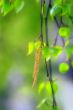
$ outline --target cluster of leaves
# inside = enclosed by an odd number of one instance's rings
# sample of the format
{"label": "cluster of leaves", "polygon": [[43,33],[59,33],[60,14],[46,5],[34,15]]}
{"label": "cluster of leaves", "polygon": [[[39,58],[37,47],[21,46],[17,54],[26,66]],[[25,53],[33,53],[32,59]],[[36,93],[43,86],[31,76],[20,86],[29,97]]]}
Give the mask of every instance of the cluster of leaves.
{"label": "cluster of leaves", "polygon": [[22,0],[0,0],[0,13],[4,16],[10,12],[10,11],[15,10],[18,14],[19,10],[20,12],[21,10],[24,6],[24,1]]}

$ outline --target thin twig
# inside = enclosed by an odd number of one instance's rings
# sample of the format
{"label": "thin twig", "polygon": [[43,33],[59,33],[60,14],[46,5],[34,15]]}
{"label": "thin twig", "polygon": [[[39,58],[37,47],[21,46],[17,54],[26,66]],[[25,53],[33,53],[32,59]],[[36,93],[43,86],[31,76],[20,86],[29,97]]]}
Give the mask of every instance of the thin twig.
{"label": "thin twig", "polygon": [[[47,75],[49,76],[49,80],[50,82],[52,92],[53,104],[53,108],[58,105],[56,103],[55,96],[53,86],[52,73],[52,68],[51,59],[47,62],[46,60],[46,65]],[[51,8],[51,0],[49,0],[48,8],[47,11],[45,19],[45,25],[46,39],[46,45],[49,46],[48,37],[48,20],[49,8]]]}

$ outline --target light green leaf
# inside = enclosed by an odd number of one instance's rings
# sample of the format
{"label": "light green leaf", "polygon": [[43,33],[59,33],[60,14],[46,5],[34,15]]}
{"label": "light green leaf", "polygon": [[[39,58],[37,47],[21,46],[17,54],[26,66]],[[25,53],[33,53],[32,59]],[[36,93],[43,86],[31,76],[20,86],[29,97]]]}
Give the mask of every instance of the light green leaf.
{"label": "light green leaf", "polygon": [[59,69],[60,73],[64,73],[68,72],[69,68],[69,65],[66,63],[62,63],[59,65]]}
{"label": "light green leaf", "polygon": [[60,27],[59,32],[60,37],[67,38],[69,37],[71,32],[69,27]]}
{"label": "light green leaf", "polygon": [[37,108],[40,108],[44,103],[45,105],[45,103],[47,100],[47,98],[44,99],[40,102],[41,103],[37,105]]}
{"label": "light green leaf", "polygon": [[68,59],[69,59],[72,54],[73,56],[73,45],[70,45],[70,46],[66,48],[66,52]]}
{"label": "light green leaf", "polygon": [[10,12],[13,8],[13,5],[9,5],[11,4],[7,1],[3,1],[2,12],[4,16]]}
{"label": "light green leaf", "polygon": [[29,42],[28,47],[28,51],[27,55],[30,55],[34,50],[34,42]]}
{"label": "light green leaf", "polygon": [[44,47],[42,51],[42,53],[44,57],[46,60],[47,61],[51,58],[50,51],[51,50],[47,47]]}
{"label": "light green leaf", "polygon": [[45,83],[42,82],[39,86],[38,91],[39,95],[41,93],[45,86]]}
{"label": "light green leaf", "polygon": [[24,6],[24,0],[15,0],[14,5],[16,12],[16,13],[20,12],[23,8]]}
{"label": "light green leaf", "polygon": [[38,49],[41,45],[41,41],[37,41],[36,43],[35,41],[35,49]]}
{"label": "light green leaf", "polygon": [[51,55],[55,57],[57,57],[61,54],[63,50],[62,47],[57,45],[58,46],[56,46],[52,48],[51,49]]}
{"label": "light green leaf", "polygon": [[[46,89],[49,94],[52,95],[52,90],[50,82],[49,81],[46,85]],[[52,84],[53,89],[55,93],[58,91],[58,86],[54,81]]]}
{"label": "light green leaf", "polygon": [[54,5],[50,11],[50,15],[53,16],[62,14],[61,13],[62,7],[59,5]]}
{"label": "light green leaf", "polygon": [[62,16],[67,15],[69,14],[70,10],[70,6],[67,4],[63,4],[62,7]]}
{"label": "light green leaf", "polygon": [[70,39],[68,39],[65,43],[65,47],[67,47],[70,43]]}

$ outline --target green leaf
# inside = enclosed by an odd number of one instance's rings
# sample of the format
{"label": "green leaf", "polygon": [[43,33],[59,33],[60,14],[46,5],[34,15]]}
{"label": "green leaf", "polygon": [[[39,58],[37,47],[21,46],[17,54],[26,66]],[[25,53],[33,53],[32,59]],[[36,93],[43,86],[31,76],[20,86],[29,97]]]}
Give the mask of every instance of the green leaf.
{"label": "green leaf", "polygon": [[54,0],[54,5],[61,5],[62,1],[63,0]]}
{"label": "green leaf", "polygon": [[65,47],[67,47],[70,43],[70,39],[68,39],[65,43]]}
{"label": "green leaf", "polygon": [[59,32],[60,37],[67,38],[69,37],[71,32],[69,27],[60,27]]}
{"label": "green leaf", "polygon": [[54,46],[56,47],[51,48],[51,52],[52,56],[57,57],[61,54],[63,50],[62,47],[57,45],[58,46]]}
{"label": "green leaf", "polygon": [[36,43],[35,41],[35,49],[38,49],[41,45],[41,41],[37,41]]}
{"label": "green leaf", "polygon": [[51,58],[50,51],[51,50],[47,47],[44,47],[42,51],[42,53],[44,57],[47,61]]}
{"label": "green leaf", "polygon": [[67,4],[63,4],[62,7],[62,16],[67,15],[70,13],[70,6]]}
{"label": "green leaf", "polygon": [[69,59],[72,54],[73,56],[73,45],[70,45],[70,46],[66,48],[66,52],[68,59]]}
{"label": "green leaf", "polygon": [[0,6],[2,6],[3,2],[3,0],[0,0]]}
{"label": "green leaf", "polygon": [[24,1],[22,0],[15,0],[14,5],[16,12],[17,13],[21,11],[23,9],[24,5]]}
{"label": "green leaf", "polygon": [[9,1],[7,0],[5,0],[3,1],[2,12],[4,16],[10,12],[13,8],[13,5],[10,5]]}
{"label": "green leaf", "polygon": [[64,73],[68,72],[69,68],[69,65],[66,63],[62,63],[59,65],[59,69],[60,73]]}
{"label": "green leaf", "polygon": [[30,55],[34,50],[34,42],[29,42],[28,47],[28,51],[27,55]]}
{"label": "green leaf", "polygon": [[62,14],[61,13],[62,7],[59,5],[54,5],[50,11],[50,15],[53,16]]}
{"label": "green leaf", "polygon": [[[52,90],[50,82],[49,81],[46,85],[46,89],[49,94],[52,95]],[[53,89],[55,93],[58,91],[58,86],[54,81],[52,84]]]}
{"label": "green leaf", "polygon": [[40,108],[44,103],[45,105],[45,103],[47,100],[47,98],[43,99],[40,103],[41,104],[38,104],[37,108]]}
{"label": "green leaf", "polygon": [[41,83],[39,86],[38,91],[39,95],[41,93],[45,86],[45,83]]}

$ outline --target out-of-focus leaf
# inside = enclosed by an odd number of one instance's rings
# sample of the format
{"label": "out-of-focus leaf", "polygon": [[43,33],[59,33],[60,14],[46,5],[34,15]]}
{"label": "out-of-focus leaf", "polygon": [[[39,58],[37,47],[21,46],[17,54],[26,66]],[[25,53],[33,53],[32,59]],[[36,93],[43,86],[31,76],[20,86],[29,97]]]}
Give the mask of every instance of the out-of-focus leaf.
{"label": "out-of-focus leaf", "polygon": [[70,43],[70,39],[68,39],[65,43],[65,47],[67,47]]}
{"label": "out-of-focus leaf", "polygon": [[34,50],[34,42],[29,42],[28,46],[28,50],[27,55],[30,55]]}
{"label": "out-of-focus leaf", "polygon": [[54,82],[50,83],[49,81],[46,85],[46,89],[49,94],[52,95],[52,91],[51,84],[52,84],[53,89],[55,93],[58,91],[58,85]]}
{"label": "out-of-focus leaf", "polygon": [[0,0],[0,7],[3,3],[3,0]]}
{"label": "out-of-focus leaf", "polygon": [[60,27],[59,31],[59,35],[64,38],[68,38],[69,37],[71,32],[69,27]]}
{"label": "out-of-focus leaf", "polygon": [[37,41],[36,43],[35,41],[35,48],[38,49],[41,45],[41,41]]}
{"label": "out-of-focus leaf", "polygon": [[59,5],[54,5],[50,11],[50,15],[53,16],[62,14],[61,13],[62,7]]}
{"label": "out-of-focus leaf", "polygon": [[38,90],[39,94],[41,93],[45,86],[45,83],[41,83],[39,86]]}
{"label": "out-of-focus leaf", "polygon": [[68,4],[64,4],[63,6],[62,4],[62,16],[67,15],[69,15],[70,11],[70,6]]}
{"label": "out-of-focus leaf", "polygon": [[44,105],[47,100],[47,98],[44,99],[40,102],[41,103],[37,105],[37,108],[41,108],[39,107],[43,106],[43,103]]}
{"label": "out-of-focus leaf", "polygon": [[62,63],[59,65],[59,69],[60,73],[63,73],[61,74],[66,73],[67,73],[69,69],[69,65],[66,63]]}
{"label": "out-of-focus leaf", "polygon": [[58,46],[54,46],[56,47],[51,48],[51,52],[52,56],[57,57],[61,54],[63,50],[62,47],[57,45]]}
{"label": "out-of-focus leaf", "polygon": [[10,1],[4,0],[2,6],[2,12],[4,16],[10,12],[13,8],[13,4],[12,6],[9,2]]}
{"label": "out-of-focus leaf", "polygon": [[68,59],[69,59],[72,54],[73,56],[73,45],[70,45],[70,46],[66,48],[66,51]]}
{"label": "out-of-focus leaf", "polygon": [[14,5],[15,9],[17,13],[21,11],[23,9],[24,5],[24,1],[22,0],[15,0]]}
{"label": "out-of-focus leaf", "polygon": [[42,53],[44,57],[47,61],[51,58],[50,51],[51,50],[47,47],[44,47],[42,51]]}

